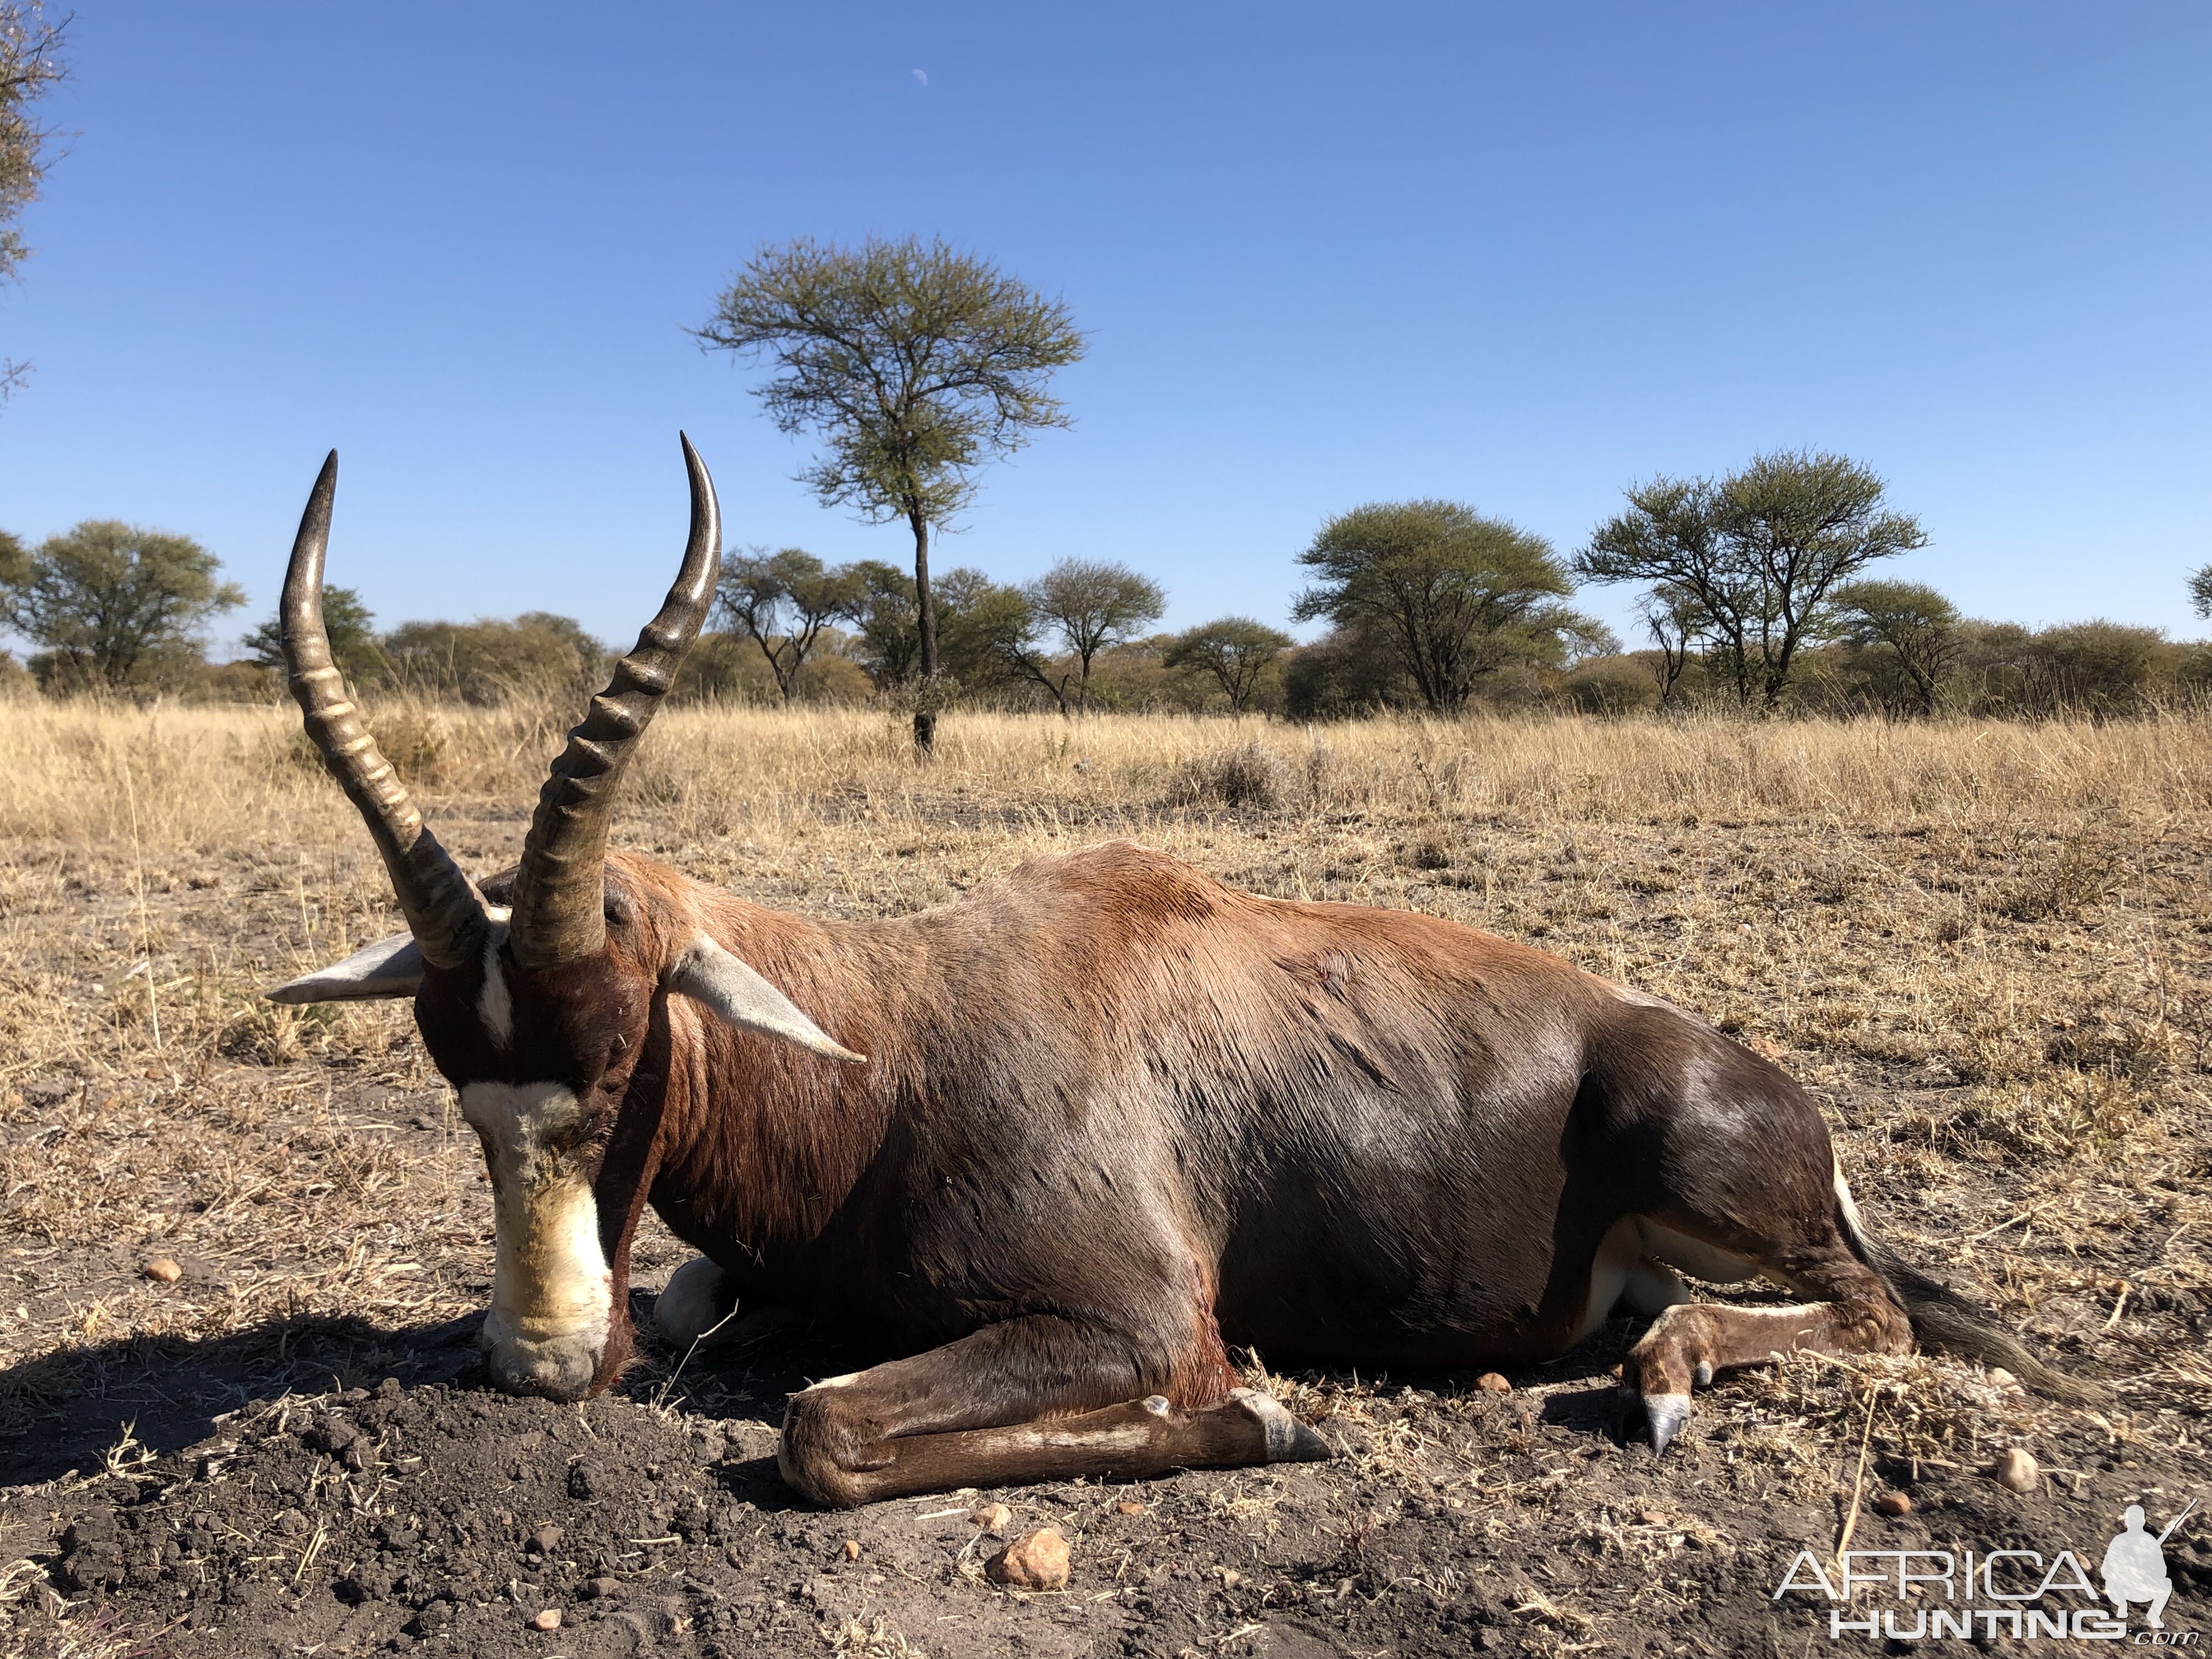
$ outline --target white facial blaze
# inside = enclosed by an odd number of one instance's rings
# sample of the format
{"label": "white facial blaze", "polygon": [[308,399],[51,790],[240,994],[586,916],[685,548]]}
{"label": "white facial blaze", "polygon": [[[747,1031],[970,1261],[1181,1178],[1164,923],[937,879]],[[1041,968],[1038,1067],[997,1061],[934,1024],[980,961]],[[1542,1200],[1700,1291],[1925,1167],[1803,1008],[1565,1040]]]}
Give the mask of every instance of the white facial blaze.
{"label": "white facial blaze", "polygon": [[575,1096],[560,1085],[475,1083],[460,1090],[461,1110],[484,1143],[494,1195],[497,1254],[493,1301],[480,1338],[495,1381],[510,1389],[574,1399],[589,1384],[606,1342],[611,1311],[611,1273],[599,1241],[595,1199],[583,1170],[551,1148],[580,1114]]}

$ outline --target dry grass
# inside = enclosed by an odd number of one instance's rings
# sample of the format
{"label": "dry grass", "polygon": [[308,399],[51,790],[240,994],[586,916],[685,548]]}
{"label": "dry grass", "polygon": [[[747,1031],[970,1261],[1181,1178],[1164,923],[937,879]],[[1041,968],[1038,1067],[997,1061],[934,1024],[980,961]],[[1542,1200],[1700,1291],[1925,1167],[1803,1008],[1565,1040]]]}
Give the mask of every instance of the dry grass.
{"label": "dry grass", "polygon": [[[867,915],[942,902],[1034,854],[1129,834],[1267,893],[1417,908],[1531,940],[1699,1010],[1807,1081],[1827,1106],[1862,1198],[1882,1227],[2042,1340],[2124,1376],[2123,1413],[2212,1409],[2212,1379],[2189,1332],[2212,1294],[2205,1079],[2212,1062],[2212,889],[2205,882],[2212,722],[1918,726],[1544,720],[1391,720],[1321,729],[1182,719],[949,718],[934,765],[915,765],[901,718],[865,711],[666,714],[641,755],[619,840],[776,906]],[[60,1398],[101,1389],[100,1345],[220,1336],[291,1314],[356,1315],[381,1329],[427,1323],[480,1306],[490,1257],[485,1188],[402,1009],[278,1010],[258,989],[398,926],[365,836],[278,710],[100,711],[33,703],[10,709],[11,786],[0,800],[0,1421],[17,1427]],[[415,707],[380,713],[445,841],[481,872],[511,861],[562,717]],[[1784,1477],[1797,1434],[1814,1467],[1860,1385],[1817,1368],[1775,1379],[1767,1467]],[[1896,1429],[1895,1448],[1955,1459],[1972,1425]],[[1377,1472],[1401,1474],[1428,1453],[1379,1437]],[[185,1278],[162,1288],[134,1275],[157,1252],[186,1263]]]}

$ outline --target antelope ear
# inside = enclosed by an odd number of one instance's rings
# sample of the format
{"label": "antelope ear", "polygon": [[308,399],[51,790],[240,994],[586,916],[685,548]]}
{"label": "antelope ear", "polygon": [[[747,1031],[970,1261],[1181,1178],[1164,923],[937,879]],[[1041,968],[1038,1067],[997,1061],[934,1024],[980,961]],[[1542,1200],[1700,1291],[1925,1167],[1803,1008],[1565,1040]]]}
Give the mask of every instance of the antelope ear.
{"label": "antelope ear", "polygon": [[673,963],[665,980],[669,988],[695,999],[725,1022],[738,1029],[792,1042],[821,1055],[852,1063],[866,1063],[866,1058],[837,1044],[783,994],[744,962],[701,931]]}
{"label": "antelope ear", "polygon": [[266,999],[282,1005],[414,997],[423,980],[423,963],[412,933],[401,933],[371,945],[336,963],[266,992]]}

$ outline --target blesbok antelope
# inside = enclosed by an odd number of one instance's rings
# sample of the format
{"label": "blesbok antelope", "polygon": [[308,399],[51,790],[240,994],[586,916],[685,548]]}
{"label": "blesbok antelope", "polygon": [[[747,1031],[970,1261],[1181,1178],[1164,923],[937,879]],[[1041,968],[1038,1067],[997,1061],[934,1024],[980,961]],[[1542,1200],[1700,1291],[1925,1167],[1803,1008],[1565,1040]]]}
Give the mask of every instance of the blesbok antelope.
{"label": "blesbok antelope", "polygon": [[[1787,1075],[1689,1014],[1525,946],[1419,914],[1255,897],[1127,842],[1032,861],[955,904],[892,920],[832,924],[775,913],[606,844],[622,771],[708,614],[720,537],[712,483],[687,440],[691,531],[675,586],[551,768],[516,869],[479,890],[430,833],[347,695],[321,624],[321,584],[337,467],[326,461],[302,520],[282,598],[283,651],[307,731],[369,826],[410,930],[270,994],[283,1002],[410,996],[424,1043],[483,1143],[494,1194],[497,1262],[482,1346],[501,1387],[570,1400],[607,1387],[630,1352],[627,1279],[632,1234],[647,1202],[703,1257],[678,1270],[658,1316],[681,1340],[745,1297],[818,1313],[897,1358],[793,1395],[780,1448],[787,1480],[828,1505],[955,1486],[1325,1457],[1325,1443],[1273,1399],[1239,1387],[1224,1344],[1252,1345],[1273,1362],[1444,1370],[1560,1356],[1622,1306],[1656,1316],[1624,1370],[1662,1451],[1713,1375],[1796,1347],[1898,1354],[1922,1331],[2057,1390],[2075,1386],[1869,1241],[1814,1107]],[[1764,1275],[1804,1298],[1789,1307],[1692,1302],[1677,1270],[1723,1284]]]}

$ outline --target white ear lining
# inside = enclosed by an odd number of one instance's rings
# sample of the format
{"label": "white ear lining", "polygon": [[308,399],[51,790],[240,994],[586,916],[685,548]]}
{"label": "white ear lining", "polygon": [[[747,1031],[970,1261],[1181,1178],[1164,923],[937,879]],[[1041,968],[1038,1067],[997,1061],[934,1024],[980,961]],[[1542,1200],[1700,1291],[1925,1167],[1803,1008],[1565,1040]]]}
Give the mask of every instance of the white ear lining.
{"label": "white ear lining", "polygon": [[737,1028],[792,1042],[823,1056],[853,1063],[866,1063],[866,1058],[837,1044],[781,992],[744,962],[701,931],[671,968],[665,981],[669,988],[700,1002],[723,1021]]}
{"label": "white ear lining", "polygon": [[264,993],[267,1000],[283,1005],[414,997],[424,978],[422,959],[411,933],[399,933],[368,946],[341,961]]}

